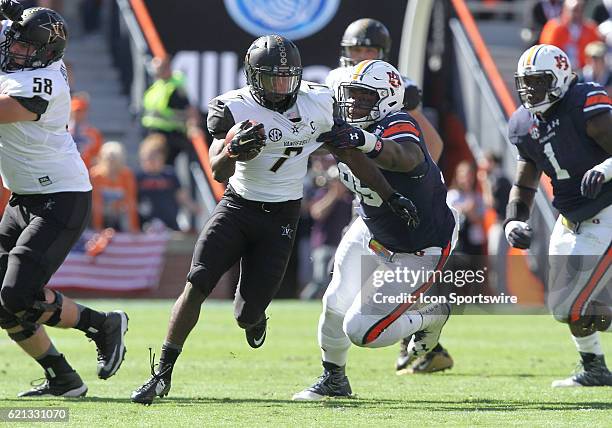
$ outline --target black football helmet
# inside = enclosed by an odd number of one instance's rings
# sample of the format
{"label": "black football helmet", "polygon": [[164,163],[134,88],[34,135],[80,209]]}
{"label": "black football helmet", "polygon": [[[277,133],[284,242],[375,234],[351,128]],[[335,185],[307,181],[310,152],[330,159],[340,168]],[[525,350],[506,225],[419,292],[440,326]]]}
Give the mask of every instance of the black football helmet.
{"label": "black football helmet", "polygon": [[[0,44],[0,54],[2,58],[0,62],[0,69],[5,72],[12,72],[27,69],[42,68],[62,58],[64,54],[68,35],[67,25],[63,18],[56,12],[50,9],[37,7],[24,10],[20,21],[13,22],[10,28],[7,32],[5,41]],[[27,48],[25,53],[11,52],[11,46],[18,43]]]}
{"label": "black football helmet", "polygon": [[283,112],[290,108],[295,103],[300,86],[302,75],[302,67],[300,53],[295,44],[287,38],[277,35],[267,35],[259,38],[252,43],[246,54],[244,66],[247,82],[256,101],[261,105],[274,111]]}
{"label": "black football helmet", "polygon": [[385,25],[375,19],[367,18],[363,18],[353,22],[346,28],[341,41],[340,66],[344,67],[353,66],[358,62],[352,59],[350,53],[350,48],[359,46],[370,47],[374,47],[379,49],[379,55],[377,59],[388,61],[388,58],[391,47],[391,38],[388,30]]}

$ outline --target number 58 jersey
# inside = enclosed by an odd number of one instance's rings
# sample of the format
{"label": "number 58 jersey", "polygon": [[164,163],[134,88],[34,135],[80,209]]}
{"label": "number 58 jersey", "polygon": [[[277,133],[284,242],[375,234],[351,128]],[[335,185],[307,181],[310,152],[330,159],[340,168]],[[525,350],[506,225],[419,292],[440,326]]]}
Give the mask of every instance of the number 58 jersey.
{"label": "number 58 jersey", "polygon": [[594,83],[573,83],[564,97],[550,108],[546,113],[545,120],[539,119],[521,105],[510,118],[508,127],[509,139],[518,149],[519,159],[535,163],[536,167],[551,178],[554,197],[552,204],[560,213],[573,222],[579,222],[590,218],[612,203],[612,182],[606,183],[596,199],[589,199],[581,195],[580,186],[584,173],[610,156],[586,133],[586,121],[599,114],[609,114],[612,104],[604,88]]}
{"label": "number 58 jersey", "polygon": [[236,162],[235,174],[229,179],[229,183],[236,192],[245,199],[266,202],[278,202],[301,199],[303,194],[303,181],[307,171],[308,156],[323,144],[315,141],[321,133],[329,131],[333,124],[333,112],[334,100],[331,90],[324,86],[302,81],[295,105],[283,114],[266,108],[257,103],[247,87],[228,92],[212,100],[209,104],[207,127],[215,139],[223,139],[233,125],[248,119],[263,124],[267,136],[266,145],[257,157],[247,162]]}
{"label": "number 58 jersey", "polygon": [[17,100],[27,109],[37,114],[39,119],[32,121],[24,121],[0,124],[0,170],[4,186],[19,194],[29,194],[52,193],[70,191],[90,191],[91,187],[87,170],[81,158],[74,141],[67,128],[70,115],[70,92],[66,76],[65,64],[60,60],[44,68],[8,73],[0,73],[0,94],[9,96]]}

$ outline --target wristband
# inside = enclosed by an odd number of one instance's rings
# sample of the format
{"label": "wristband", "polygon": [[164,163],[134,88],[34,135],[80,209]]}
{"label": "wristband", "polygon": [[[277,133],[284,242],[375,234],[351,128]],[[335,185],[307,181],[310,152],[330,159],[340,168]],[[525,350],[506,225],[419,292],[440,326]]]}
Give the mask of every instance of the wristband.
{"label": "wristband", "polygon": [[612,157],[609,157],[609,158],[592,168],[592,169],[600,172],[605,175],[604,176],[605,178],[604,182],[608,182],[608,181],[612,180]]}
{"label": "wristband", "polygon": [[376,144],[379,139],[379,137],[371,133],[366,131],[362,131],[363,133],[365,142],[362,146],[356,147],[360,150],[365,153],[368,153],[372,151],[376,148]]}

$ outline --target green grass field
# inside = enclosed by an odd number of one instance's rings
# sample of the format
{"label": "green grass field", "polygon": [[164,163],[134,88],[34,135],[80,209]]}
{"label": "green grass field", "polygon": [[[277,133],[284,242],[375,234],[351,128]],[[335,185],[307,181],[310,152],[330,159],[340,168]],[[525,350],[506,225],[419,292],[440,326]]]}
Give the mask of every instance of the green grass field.
{"label": "green grass field", "polygon": [[[334,399],[316,403],[298,403],[290,401],[291,394],[311,384],[321,371],[316,334],[320,303],[274,302],[269,310],[269,331],[265,346],[258,350],[248,348],[242,331],[235,324],[230,303],[212,303],[205,306],[200,322],[190,337],[175,369],[171,395],[149,407],[132,404],[128,396],[149,376],[148,347],[152,346],[157,353],[165,332],[171,301],[90,301],[92,307],[107,310],[122,308],[130,314],[126,360],[118,374],[106,381],[97,380],[95,373],[95,348],[80,332],[51,329],[57,348],[65,354],[90,387],[85,399],[25,400],[15,398],[17,393],[29,386],[29,382],[41,376],[42,369],[4,336],[0,340],[0,407],[25,406],[67,406],[70,410],[70,424],[76,426],[310,426],[509,426],[612,426],[612,388],[552,390],[549,382],[571,373],[578,356],[566,328],[548,316],[454,316],[446,326],[442,342],[455,358],[455,367],[447,373],[422,376],[396,376],[393,369],[397,348],[351,350],[347,372],[357,399]],[[612,337],[603,335],[605,348],[612,362]]]}

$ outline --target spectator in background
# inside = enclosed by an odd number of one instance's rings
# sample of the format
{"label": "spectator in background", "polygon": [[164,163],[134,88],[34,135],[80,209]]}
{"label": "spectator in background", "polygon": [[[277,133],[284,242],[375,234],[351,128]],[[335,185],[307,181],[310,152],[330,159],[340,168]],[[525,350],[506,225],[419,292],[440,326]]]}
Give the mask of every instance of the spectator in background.
{"label": "spectator in background", "polygon": [[562,0],[530,0],[525,10],[523,27],[521,31],[521,37],[527,46],[531,46],[537,43],[540,38],[542,29],[547,22],[552,19],[557,18],[561,15],[562,7]]}
{"label": "spectator in background", "polygon": [[502,157],[492,152],[487,152],[479,166],[479,170],[477,176],[482,192],[484,204],[489,218],[488,227],[486,231],[487,253],[489,257],[489,284],[498,292],[506,292],[505,281],[505,271],[506,257],[509,247],[504,234],[503,225],[507,205],[512,184],[502,169]]}
{"label": "spectator in background", "polygon": [[326,169],[324,173],[317,176],[314,181],[318,188],[315,192],[310,203],[310,216],[312,220],[312,226],[310,234],[310,252],[312,259],[312,267],[313,271],[312,280],[299,294],[302,299],[320,298],[331,280],[331,263],[342,236],[342,232],[351,220],[353,196],[339,179],[338,169],[335,163]]}
{"label": "spectator in background", "polygon": [[483,199],[476,189],[476,172],[474,164],[468,161],[462,161],[456,168],[454,181],[447,195],[447,201],[449,205],[457,210],[459,214],[460,227],[457,245],[454,253],[468,255],[479,255],[483,254],[485,239],[483,227],[483,223],[485,208]]}
{"label": "spectator in background", "polygon": [[133,173],[125,162],[125,151],[122,144],[118,142],[107,142],[102,145],[98,163],[90,169],[90,176],[93,188],[92,222],[94,229],[99,230],[110,227],[119,231],[136,233],[140,231],[137,209],[137,192],[136,181]]}
{"label": "spectator in background", "polygon": [[139,155],[141,169],[136,176],[138,192],[138,210],[143,226],[154,219],[160,219],[169,229],[180,231],[177,219],[180,205],[196,215],[201,213],[201,209],[191,198],[186,190],[182,189],[173,167],[166,164],[167,143],[164,135],[158,133],[147,136],[140,146]]}
{"label": "spectator in background", "polygon": [[605,43],[600,41],[590,43],[585,47],[586,64],[583,68],[580,74],[580,81],[585,82],[594,82],[604,87],[609,93],[612,88],[612,74],[606,61],[607,47]]}
{"label": "spectator in background", "polygon": [[102,146],[103,140],[102,133],[88,122],[89,100],[89,95],[83,91],[72,95],[71,106],[71,115],[69,125],[69,131],[75,142],[78,150],[85,164],[88,169],[93,166]]}
{"label": "spectator in background", "polygon": [[585,19],[583,15],[584,0],[566,0],[563,4],[563,9],[560,17],[551,20],[546,23],[542,31],[539,43],[555,45],[565,51],[569,59],[573,69],[577,71],[585,65],[586,59],[584,52],[587,45],[591,42],[601,40],[601,38],[596,25],[593,21]]}
{"label": "spectator in background", "polygon": [[147,133],[161,133],[166,137],[168,146],[168,155],[166,161],[167,165],[173,165],[178,154],[184,151],[188,152],[192,151],[191,139],[197,135],[204,135],[200,125],[200,115],[197,108],[190,105],[184,86],[184,75],[177,71],[172,71],[169,57],[160,58],[156,57],[150,63],[157,80],[144,92],[143,105],[142,125]]}

